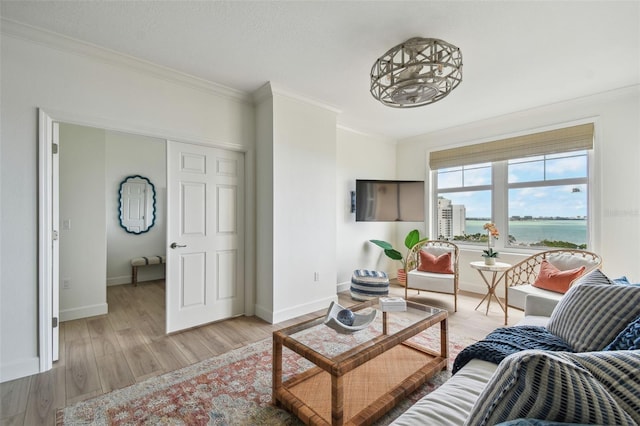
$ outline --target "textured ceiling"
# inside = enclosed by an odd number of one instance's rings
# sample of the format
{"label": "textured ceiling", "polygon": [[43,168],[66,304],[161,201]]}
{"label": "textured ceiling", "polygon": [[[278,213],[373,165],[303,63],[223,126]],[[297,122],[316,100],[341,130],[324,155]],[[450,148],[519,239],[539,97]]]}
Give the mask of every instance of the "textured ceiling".
{"label": "textured ceiling", "polygon": [[[341,125],[364,132],[402,138],[573,98],[640,83],[640,1],[298,1],[294,2],[276,1],[2,1],[0,11],[2,17],[42,28],[117,51],[245,92],[250,93],[269,81],[289,92],[332,106],[341,111],[338,120]],[[418,108],[398,110],[380,105],[369,93],[369,73],[374,60],[396,44],[414,36],[440,38],[461,47],[464,62],[463,83],[443,101]]]}

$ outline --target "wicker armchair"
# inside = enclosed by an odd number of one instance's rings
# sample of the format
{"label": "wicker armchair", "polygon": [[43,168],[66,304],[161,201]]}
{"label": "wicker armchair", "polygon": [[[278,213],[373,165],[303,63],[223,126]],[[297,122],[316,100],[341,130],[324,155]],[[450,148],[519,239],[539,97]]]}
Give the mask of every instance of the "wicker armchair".
{"label": "wicker armchair", "polygon": [[[411,289],[421,291],[425,291],[448,294],[454,295],[454,311],[457,311],[457,301],[459,274],[458,268],[459,250],[456,245],[448,241],[432,240],[417,243],[410,251],[407,258],[407,279],[405,289],[405,299],[408,299],[408,290]],[[433,255],[438,256],[448,252],[452,254],[451,261],[451,268],[454,274],[435,273],[419,271],[420,261],[419,253],[423,250]]]}
{"label": "wicker armchair", "polygon": [[602,260],[600,256],[594,253],[582,250],[564,249],[557,249],[540,252],[529,257],[511,267],[505,274],[507,289],[505,296],[506,301],[506,305],[523,310],[526,295],[533,294],[559,301],[563,294],[531,286],[536,281],[542,260],[546,259],[549,263],[562,271],[582,266],[585,266],[584,275],[601,266]]}

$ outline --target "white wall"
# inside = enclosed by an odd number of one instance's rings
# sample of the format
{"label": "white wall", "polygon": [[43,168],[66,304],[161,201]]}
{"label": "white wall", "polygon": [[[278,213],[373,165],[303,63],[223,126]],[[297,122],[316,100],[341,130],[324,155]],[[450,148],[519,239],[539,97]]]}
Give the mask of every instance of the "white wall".
{"label": "white wall", "polygon": [[107,313],[106,286],[106,217],[104,189],[105,185],[105,134],[103,130],[89,127],[68,125],[61,123],[59,132],[60,140],[59,160],[60,226],[60,297],[59,301],[60,321],[64,321]]}
{"label": "white wall", "polygon": [[273,295],[274,285],[273,277],[274,263],[273,234],[274,208],[273,195],[274,176],[273,165],[274,138],[273,121],[273,102],[270,86],[265,86],[259,90],[256,96],[256,128],[257,132],[256,149],[256,281],[255,303],[256,307],[256,314],[266,320],[273,317],[274,305]]}
{"label": "white wall", "polygon": [[[592,232],[591,239],[593,243],[589,248],[604,258],[603,271],[611,277],[625,275],[636,282],[640,281],[640,194],[638,190],[640,179],[640,86],[635,86],[579,99],[559,103],[499,117],[493,119],[402,140],[398,146],[399,177],[406,178],[407,171],[418,170],[427,173],[428,152],[446,147],[466,145],[517,134],[530,133],[540,130],[586,119],[595,119],[594,173],[591,177],[590,193]],[[480,250],[462,251],[461,258],[460,289],[481,292],[486,292],[477,273],[466,266],[471,261],[480,260]],[[523,256],[517,254],[501,253],[501,259],[513,263]]]}
{"label": "white wall", "polygon": [[[0,382],[38,372],[38,233],[37,108],[43,108],[56,118],[66,122],[177,140],[251,151],[254,147],[255,134],[253,105],[246,95],[141,62],[99,50],[93,47],[3,21],[0,42],[0,87],[2,98],[0,140],[0,201],[2,208],[0,225]],[[253,223],[253,192],[248,192],[247,223]],[[247,165],[249,186],[253,179],[253,164]],[[250,233],[246,246],[250,251],[255,246]],[[252,284],[253,276],[248,276],[246,280]]]}
{"label": "white wall", "polygon": [[[133,257],[156,255],[166,255],[166,145],[164,140],[118,132],[106,131],[106,194],[107,264],[107,285],[131,283],[131,268],[130,261]],[[155,225],[147,232],[140,234],[127,233],[119,224],[119,191],[121,183],[127,176],[140,175],[149,179],[156,189]],[[151,265],[146,267],[138,268],[138,282],[164,278],[164,265]]]}
{"label": "white wall", "polygon": [[338,267],[337,274],[338,289],[343,290],[348,288],[353,270],[361,268],[387,271],[390,277],[395,277],[397,269],[401,267],[400,262],[391,260],[385,256],[381,249],[369,242],[369,239],[378,239],[394,242],[399,234],[399,224],[390,222],[355,222],[355,213],[350,212],[351,203],[350,192],[355,190],[355,179],[396,179],[396,143],[393,139],[360,133],[343,128],[337,128],[337,166],[336,170],[337,184],[335,193],[337,206],[337,219],[336,246]]}
{"label": "white wall", "polygon": [[[275,323],[328,306],[336,297],[336,202],[335,198],[336,178],[336,112],[321,106],[265,87],[262,91],[258,108],[258,128],[260,133],[257,190],[261,197],[268,197],[270,186],[272,199],[262,201],[273,210],[258,215],[257,234],[271,234],[272,242],[259,239],[257,283],[258,293],[256,312],[260,317]],[[268,123],[268,113],[272,113],[272,127]],[[272,157],[271,167],[264,160]]]}

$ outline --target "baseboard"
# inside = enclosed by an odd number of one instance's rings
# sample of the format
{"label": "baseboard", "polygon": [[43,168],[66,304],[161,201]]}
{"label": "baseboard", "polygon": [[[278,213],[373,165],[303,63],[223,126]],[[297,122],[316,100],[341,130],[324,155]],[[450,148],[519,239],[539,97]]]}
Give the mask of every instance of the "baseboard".
{"label": "baseboard", "polygon": [[273,312],[258,305],[255,305],[254,310],[256,316],[271,324],[273,324]]}
{"label": "baseboard", "polygon": [[0,383],[2,383],[24,377],[39,373],[39,357],[31,357],[12,362],[8,364],[0,365]]}
{"label": "baseboard", "polygon": [[126,284],[130,284],[131,282],[131,275],[126,275],[124,276],[123,276],[107,278],[107,286],[112,286]]}
{"label": "baseboard", "polygon": [[337,302],[337,296],[331,296],[324,299],[317,300],[309,303],[299,305],[278,311],[270,311],[258,306],[255,307],[256,316],[272,324],[276,324],[300,316],[319,310],[328,309],[328,308],[332,301]]}
{"label": "baseboard", "polygon": [[341,283],[339,283],[337,285],[337,292],[340,292],[349,291],[350,289],[351,282],[349,281]]}
{"label": "baseboard", "polygon": [[108,313],[108,306],[107,302],[102,304],[99,304],[63,310],[60,310],[60,322],[90,317],[99,315],[103,315]]}
{"label": "baseboard", "polygon": [[[153,281],[160,280],[165,278],[163,271],[151,271],[143,273],[142,269],[140,269],[138,275],[138,282]],[[130,284],[132,283],[132,279],[131,275],[122,276],[107,278],[107,286],[113,286],[117,285]],[[151,266],[156,266],[155,264]]]}

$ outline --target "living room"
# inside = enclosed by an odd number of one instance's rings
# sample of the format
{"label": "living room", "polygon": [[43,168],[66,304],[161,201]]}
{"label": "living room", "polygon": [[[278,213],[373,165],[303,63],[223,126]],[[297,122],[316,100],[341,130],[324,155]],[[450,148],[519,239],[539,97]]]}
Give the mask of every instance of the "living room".
{"label": "living room", "polygon": [[[456,105],[447,107],[448,117],[438,117],[444,123],[428,131],[391,135],[360,130],[354,122],[344,125],[339,108],[295,92],[266,75],[259,89],[251,92],[234,89],[91,44],[20,22],[30,15],[29,9],[8,14],[8,5],[3,3],[2,40],[2,207],[0,365],[0,382],[41,372],[39,248],[39,217],[38,108],[45,110],[54,120],[173,140],[225,147],[245,153],[246,167],[245,312],[275,323],[326,307],[339,290],[345,290],[354,268],[382,269],[392,274],[398,266],[386,260],[368,240],[374,237],[399,243],[408,230],[418,226],[424,234],[431,234],[432,223],[356,223],[350,209],[350,194],[357,178],[414,179],[429,181],[428,158],[432,151],[554,129],[589,121],[595,125],[592,173],[590,177],[590,249],[604,257],[604,270],[611,278],[624,275],[635,281],[640,280],[640,193],[635,189],[640,180],[640,123],[639,18],[637,2],[603,2],[592,9],[578,2],[566,7],[589,11],[591,20],[606,6],[616,32],[597,35],[606,38],[614,53],[603,58],[600,51],[592,68],[574,78],[594,88],[576,96],[534,99],[529,104],[505,95],[517,87],[499,87],[500,71],[482,73],[494,96],[475,98],[475,112],[454,123]],[[630,75],[622,84],[604,86],[594,75],[602,68],[619,68],[621,62]],[[485,290],[472,269],[462,267],[460,278],[462,290],[481,293]],[[417,115],[417,111],[391,111],[390,122],[406,113],[418,122],[434,119]],[[479,259],[481,249],[462,250],[461,265]],[[490,118],[481,112],[488,102],[508,107]],[[526,81],[542,91],[546,80],[554,79],[552,60],[543,81]],[[525,254],[513,252],[500,257],[511,264]],[[367,96],[368,69],[364,70],[361,83],[362,96]],[[380,54],[401,40],[389,40],[376,47]],[[103,287],[92,293],[103,299],[87,304],[106,303]],[[503,47],[494,46],[497,59]],[[453,102],[455,93],[441,103]],[[474,66],[467,66],[472,81]]]}

